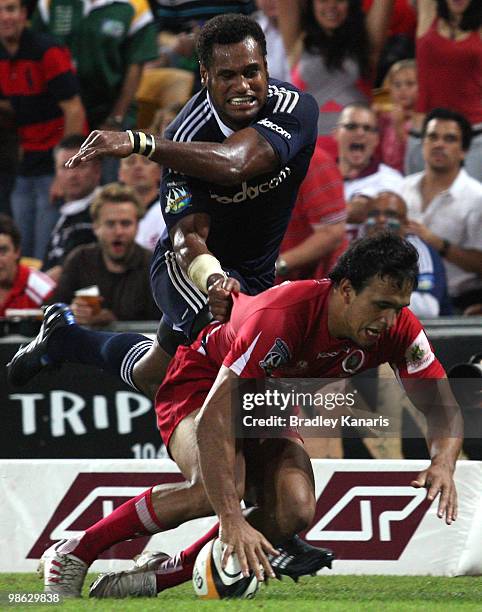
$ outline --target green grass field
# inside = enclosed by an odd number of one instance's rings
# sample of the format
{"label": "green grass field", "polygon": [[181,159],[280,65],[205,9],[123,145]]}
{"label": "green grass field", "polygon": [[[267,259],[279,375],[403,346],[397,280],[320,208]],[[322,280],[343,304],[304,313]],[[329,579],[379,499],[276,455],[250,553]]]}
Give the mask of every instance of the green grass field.
{"label": "green grass field", "polygon": [[[2,595],[0,610],[59,610],[71,612],[83,611],[118,612],[172,612],[224,610],[251,610],[285,612],[295,612],[308,610],[333,611],[391,611],[448,611],[453,610],[482,611],[482,577],[465,577],[453,578],[431,577],[359,576],[327,576],[302,579],[297,585],[285,578],[282,582],[274,581],[267,587],[262,586],[255,599],[248,601],[200,601],[194,595],[190,584],[186,584],[161,594],[155,599],[101,600],[78,599],[66,601],[58,605],[36,605],[18,604],[12,607],[6,604],[5,594],[10,592],[41,592],[41,581],[33,574],[0,574],[0,591]],[[86,585],[92,581],[88,575]],[[87,598],[87,587],[83,595]]]}

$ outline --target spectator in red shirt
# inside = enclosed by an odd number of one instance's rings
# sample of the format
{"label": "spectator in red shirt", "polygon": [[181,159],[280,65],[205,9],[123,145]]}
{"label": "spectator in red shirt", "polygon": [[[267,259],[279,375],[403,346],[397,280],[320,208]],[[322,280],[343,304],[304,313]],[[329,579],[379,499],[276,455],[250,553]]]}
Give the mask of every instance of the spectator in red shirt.
{"label": "spectator in red shirt", "polygon": [[43,273],[29,268],[19,263],[20,255],[20,232],[10,217],[6,215],[0,214],[0,317],[4,317],[7,309],[24,309],[39,308],[55,289],[55,282]]}
{"label": "spectator in red shirt", "polygon": [[277,281],[317,278],[325,277],[331,269],[338,257],[346,249],[345,230],[346,208],[343,190],[343,179],[335,162],[329,154],[319,147],[316,147],[306,176],[300,188],[293,212],[280,249],[280,255],[276,263]]}
{"label": "spectator in red shirt", "polygon": [[60,214],[52,204],[49,192],[54,190],[54,162],[52,152],[63,136],[84,132],[85,116],[79,93],[79,87],[69,51],[46,35],[34,32],[26,26],[26,10],[20,0],[0,0],[0,113],[12,117],[18,132],[21,151],[21,158],[14,189],[11,198],[12,212],[22,236],[22,255],[43,259],[51,231]]}

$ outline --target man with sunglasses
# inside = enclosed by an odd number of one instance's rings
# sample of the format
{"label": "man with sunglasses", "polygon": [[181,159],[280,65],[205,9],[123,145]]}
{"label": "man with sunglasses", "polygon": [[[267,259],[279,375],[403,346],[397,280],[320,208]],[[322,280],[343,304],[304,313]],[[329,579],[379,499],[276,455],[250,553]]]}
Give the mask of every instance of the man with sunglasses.
{"label": "man with sunglasses", "polygon": [[338,146],[338,167],[344,179],[344,189],[348,212],[347,223],[347,231],[351,239],[360,238],[362,231],[362,224],[366,218],[366,196],[372,196],[382,190],[389,190],[399,194],[403,177],[398,171],[378,161],[374,155],[379,142],[377,116],[369,106],[357,103],[346,106],[340,115],[339,122],[335,131],[335,136]]}
{"label": "man with sunglasses", "polygon": [[416,248],[419,256],[419,268],[417,288],[411,293],[410,308],[418,318],[444,316],[452,314],[449,296],[448,297],[445,269],[441,258],[437,251],[416,235],[408,232],[407,206],[404,200],[394,192],[382,191],[373,198],[369,198],[367,204],[367,217],[364,226],[364,235],[371,236],[387,230],[404,238]]}

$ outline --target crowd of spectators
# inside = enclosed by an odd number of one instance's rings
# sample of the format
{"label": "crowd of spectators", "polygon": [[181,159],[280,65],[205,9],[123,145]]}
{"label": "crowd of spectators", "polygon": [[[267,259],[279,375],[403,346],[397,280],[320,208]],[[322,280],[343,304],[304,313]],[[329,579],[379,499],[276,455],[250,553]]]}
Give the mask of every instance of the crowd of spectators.
{"label": "crowd of spectators", "polygon": [[[0,211],[4,213],[0,227],[0,312],[18,302],[17,294],[33,295],[29,284],[43,286],[25,306],[38,305],[52,296],[74,304],[83,322],[101,325],[117,319],[158,318],[148,290],[148,258],[165,227],[158,203],[159,165],[138,154],[113,164],[95,161],[67,170],[64,163],[78,149],[89,129],[119,130],[138,126],[157,133],[200,86],[195,48],[196,34],[207,19],[219,13],[236,12],[253,15],[266,35],[270,75],[311,93],[319,105],[318,145],[298,197],[276,266],[277,281],[324,276],[351,240],[384,225],[408,236],[422,253],[421,262],[436,270],[436,289],[422,270],[423,316],[480,312],[482,301],[482,11],[480,0],[261,0],[168,2],[161,0],[114,1],[40,0],[27,6],[20,0],[0,0]],[[93,316],[75,295],[76,289],[97,285],[103,299],[103,308]],[[24,266],[20,257],[27,258],[43,273]],[[119,299],[124,290],[130,299]],[[145,297],[133,299],[138,290]],[[446,301],[445,282],[451,299]]]}

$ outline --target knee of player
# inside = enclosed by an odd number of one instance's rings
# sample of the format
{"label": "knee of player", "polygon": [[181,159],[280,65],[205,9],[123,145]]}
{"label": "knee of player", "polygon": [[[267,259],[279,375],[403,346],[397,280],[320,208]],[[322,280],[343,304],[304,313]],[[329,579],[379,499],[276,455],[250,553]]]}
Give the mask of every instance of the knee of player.
{"label": "knee of player", "polygon": [[311,490],[300,489],[294,492],[285,502],[284,515],[285,513],[285,521],[289,526],[289,530],[296,533],[309,527],[313,521],[316,505],[316,501]]}

